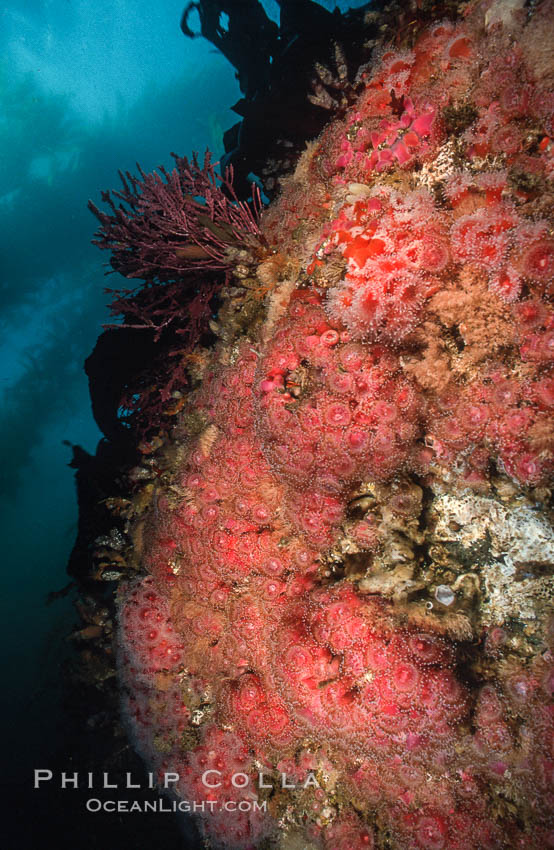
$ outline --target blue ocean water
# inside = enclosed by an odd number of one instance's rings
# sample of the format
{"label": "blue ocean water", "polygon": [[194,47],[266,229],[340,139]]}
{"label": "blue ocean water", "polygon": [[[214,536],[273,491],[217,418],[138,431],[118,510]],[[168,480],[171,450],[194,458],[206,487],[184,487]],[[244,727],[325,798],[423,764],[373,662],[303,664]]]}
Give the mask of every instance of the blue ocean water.
{"label": "blue ocean water", "polygon": [[13,731],[7,743],[17,767],[23,775],[56,734],[56,680],[67,644],[64,638],[76,621],[70,597],[45,605],[47,594],[66,585],[65,565],[75,537],[77,516],[70,448],[63,441],[76,443],[93,453],[100,435],[91,415],[84,364],[107,317],[105,286],[114,282],[103,275],[105,258],[89,243],[97,223],[85,207],[89,197],[99,200],[100,190],[116,185],[118,168],[134,168],[137,161],[147,170],[171,161],[169,151],[221,150],[221,132],[235,120],[228,107],[240,96],[232,68],[207,42],[186,40],[178,27],[183,4],[178,0],[156,3],[102,0],[94,4],[64,0],[22,0],[5,5],[0,15],[0,435],[2,463],[0,468],[3,658],[6,722]]}

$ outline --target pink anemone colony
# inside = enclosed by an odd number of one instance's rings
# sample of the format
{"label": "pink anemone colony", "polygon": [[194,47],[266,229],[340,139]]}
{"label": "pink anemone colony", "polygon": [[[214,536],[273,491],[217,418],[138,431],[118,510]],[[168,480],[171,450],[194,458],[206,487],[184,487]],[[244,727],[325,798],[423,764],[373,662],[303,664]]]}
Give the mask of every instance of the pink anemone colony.
{"label": "pink anemone colony", "polygon": [[[135,746],[156,774],[179,773],[176,798],[215,803],[199,822],[213,848],[300,847],[327,850],[481,850],[554,847],[552,820],[554,755],[552,620],[540,617],[532,651],[518,652],[519,631],[512,621],[483,626],[464,609],[469,631],[462,634],[449,610],[443,619],[366,581],[391,535],[410,515],[425,546],[425,499],[454,494],[468,500],[498,499],[501,491],[542,504],[552,476],[554,238],[548,216],[552,201],[552,3],[470,3],[457,21],[441,21],[422,31],[409,49],[382,47],[358,75],[358,96],[344,117],[334,119],[307,149],[259,225],[273,252],[261,263],[258,281],[274,269],[264,323],[229,343],[224,337],[204,358],[201,379],[182,409],[203,420],[200,434],[178,423],[173,438],[171,484],[158,487],[147,521],[136,531],[136,549],[142,575],[120,588],[118,665],[126,720]],[[353,514],[352,502],[363,497],[374,504]],[[434,567],[416,552],[422,574]]]}

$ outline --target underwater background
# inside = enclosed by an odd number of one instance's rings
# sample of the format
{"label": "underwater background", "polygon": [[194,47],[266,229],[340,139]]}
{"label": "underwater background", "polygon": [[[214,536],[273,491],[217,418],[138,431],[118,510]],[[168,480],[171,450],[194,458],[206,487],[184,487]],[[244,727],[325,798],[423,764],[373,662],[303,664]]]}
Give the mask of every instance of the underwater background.
{"label": "underwater background", "polygon": [[[0,13],[0,280],[2,288],[0,372],[3,676],[4,759],[0,845],[9,848],[226,848],[230,850],[541,850],[554,847],[554,655],[552,498],[554,377],[554,242],[551,222],[554,163],[554,0],[343,0],[331,15],[333,0],[178,0],[155,4],[54,2],[8,4]],[[40,790],[32,780],[37,769],[51,774]],[[274,783],[252,788],[262,769]],[[162,790],[168,770],[176,788]]]}
{"label": "underwater background", "polygon": [[[4,797],[15,796],[17,809],[24,818],[30,813],[32,769],[48,766],[48,757],[64,739],[64,719],[60,706],[60,679],[64,658],[72,651],[68,637],[77,622],[71,593],[48,600],[50,594],[67,586],[66,563],[75,540],[78,519],[70,447],[76,443],[92,454],[101,435],[92,417],[83,363],[108,317],[105,285],[116,286],[115,277],[103,278],[104,260],[90,242],[97,224],[85,206],[89,197],[98,200],[100,191],[116,182],[117,170],[134,169],[137,160],[147,172],[161,164],[169,165],[171,150],[183,155],[210,148],[217,159],[222,150],[222,132],[237,119],[228,108],[241,96],[232,66],[205,41],[184,39],[179,27],[184,0],[74,2],[70,0],[23,0],[5,3],[0,13],[0,325],[0,429],[2,452],[0,487],[2,535],[3,718],[6,758],[2,779]],[[264,5],[269,15],[278,19],[278,4],[269,0]],[[348,8],[359,4],[321,2],[327,8]],[[20,833],[16,843],[4,846],[25,846]]]}

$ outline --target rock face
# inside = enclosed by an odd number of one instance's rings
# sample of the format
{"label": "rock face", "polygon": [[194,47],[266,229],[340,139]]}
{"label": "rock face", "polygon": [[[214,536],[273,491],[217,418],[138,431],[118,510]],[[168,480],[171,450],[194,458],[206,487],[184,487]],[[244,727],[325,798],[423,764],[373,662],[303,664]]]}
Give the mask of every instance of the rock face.
{"label": "rock face", "polygon": [[214,804],[200,819],[212,847],[383,848],[437,850],[554,847],[552,821],[554,628],[547,601],[552,589],[552,536],[548,510],[552,464],[554,239],[547,217],[552,203],[552,70],[547,60],[554,18],[552,4],[471,3],[458,22],[443,21],[417,33],[401,49],[382,47],[358,75],[360,96],[308,149],[261,222],[264,250],[228,248],[233,281],[217,321],[218,344],[193,361],[196,387],[179,407],[175,428],[158,455],[159,477],[144,489],[151,506],[134,528],[134,564],[141,573],[119,592],[118,666],[126,721],[136,747],[156,773],[178,772],[177,797]]}

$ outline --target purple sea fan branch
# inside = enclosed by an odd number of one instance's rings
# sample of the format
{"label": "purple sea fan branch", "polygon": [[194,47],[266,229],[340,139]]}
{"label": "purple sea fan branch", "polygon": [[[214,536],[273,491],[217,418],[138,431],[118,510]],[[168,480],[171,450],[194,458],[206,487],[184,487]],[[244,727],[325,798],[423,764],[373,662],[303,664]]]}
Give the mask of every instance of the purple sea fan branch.
{"label": "purple sea fan branch", "polygon": [[170,326],[192,346],[197,343],[201,333],[205,331],[210,314],[210,301],[217,292],[218,286],[213,282],[205,282],[194,291],[187,293],[187,300],[183,296],[182,286],[176,282],[163,284],[149,283],[134,290],[105,290],[108,294],[113,296],[110,306],[111,316],[125,316],[124,321],[119,323],[107,323],[103,325],[104,329],[118,329],[123,328],[154,331],[154,340],[158,341],[163,331]]}
{"label": "purple sea fan branch", "polygon": [[141,278],[144,282],[135,289],[107,290],[112,299],[110,306],[111,315],[121,317],[122,322],[105,325],[108,330],[120,328],[147,332],[147,336],[160,346],[160,354],[150,368],[136,377],[125,390],[119,406],[127,412],[126,418],[143,436],[161,425],[167,413],[165,404],[188,384],[183,358],[194,349],[208,329],[217,294],[228,282],[238,249],[245,249],[254,256],[267,252],[268,246],[258,224],[262,207],[260,193],[254,185],[250,204],[240,201],[234,192],[232,168],[219,175],[207,151],[201,166],[195,153],[191,160],[172,154],[176,165],[170,172],[163,167],[147,175],[137,163],[138,175],[120,172],[121,189],[100,195],[108,210],[99,210],[91,200],[88,206],[101,223],[93,241],[98,247],[111,251],[111,268],[128,278]]}
{"label": "purple sea fan branch", "polygon": [[207,151],[201,167],[195,153],[191,160],[172,154],[177,166],[170,172],[163,167],[148,175],[137,165],[140,177],[120,172],[122,187],[119,191],[102,192],[102,200],[109,206],[111,213],[100,210],[89,200],[89,207],[101,224],[93,243],[112,252],[111,266],[128,278],[140,278],[165,282],[182,278],[192,271],[229,271],[228,248],[239,247],[255,249],[266,245],[258,223],[262,205],[259,190],[254,185],[251,204],[238,200],[233,188],[233,173],[230,167],[220,176]]}

